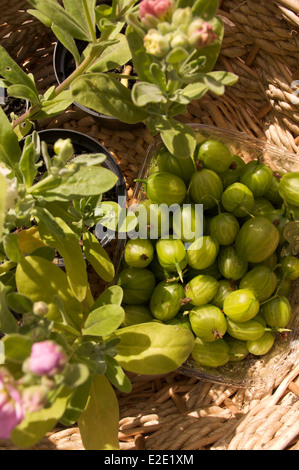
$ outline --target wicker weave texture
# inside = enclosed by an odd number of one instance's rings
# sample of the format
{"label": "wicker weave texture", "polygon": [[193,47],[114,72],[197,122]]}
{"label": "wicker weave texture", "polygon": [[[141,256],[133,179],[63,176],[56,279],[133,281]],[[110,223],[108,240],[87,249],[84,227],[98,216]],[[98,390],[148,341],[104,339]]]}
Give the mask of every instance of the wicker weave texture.
{"label": "wicker weave texture", "polygon": [[[121,449],[169,450],[284,449],[299,450],[299,391],[298,364],[291,364],[267,389],[260,391],[232,387],[203,381],[175,372],[164,377],[152,377],[136,376],[131,377],[133,389],[129,395],[118,394],[120,409],[119,438]],[[184,121],[200,123],[241,131],[265,140],[277,146],[299,154],[299,99],[296,103],[296,83],[299,78],[299,0],[221,0],[219,13],[226,27],[222,50],[215,68],[236,73],[239,77],[238,83],[228,88],[222,97],[207,94],[201,101],[190,103],[187,114],[178,118]],[[25,11],[31,6],[24,0],[1,0],[0,42],[26,71],[34,74],[40,93],[56,83],[52,62],[55,39],[51,32]],[[145,129],[116,131],[103,127],[75,106],[71,106],[66,112],[56,118],[39,122],[40,129],[57,128],[74,129],[90,135],[107,147],[119,164],[126,178],[129,199],[133,192],[134,180],[137,176],[152,138]],[[40,450],[79,450],[83,449],[78,427],[54,430],[34,448]],[[16,449],[9,441],[0,441],[0,450]]]}

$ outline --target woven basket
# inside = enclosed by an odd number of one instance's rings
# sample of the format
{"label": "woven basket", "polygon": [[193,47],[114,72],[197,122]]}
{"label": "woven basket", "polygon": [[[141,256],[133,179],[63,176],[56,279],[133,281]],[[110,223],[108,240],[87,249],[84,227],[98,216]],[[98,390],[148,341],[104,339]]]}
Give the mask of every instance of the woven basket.
{"label": "woven basket", "polygon": [[[133,389],[130,394],[118,393],[120,411],[119,434],[120,449],[165,450],[299,450],[299,365],[291,363],[267,388],[260,390],[232,387],[203,381],[177,372],[155,377],[130,375]],[[227,89],[225,95],[218,97],[208,94],[200,101],[190,104],[187,113],[178,119],[187,122],[201,123],[244,132],[299,155],[299,108],[296,102],[296,82],[299,78],[299,6],[297,0],[221,0],[219,13],[225,23],[225,33],[222,50],[215,69],[232,71],[240,77],[237,84]],[[31,6],[24,0],[2,0],[2,10],[0,24],[0,43],[26,71],[34,74],[40,93],[56,82],[52,62],[55,39],[49,30],[25,12]],[[115,131],[101,127],[89,116],[72,105],[68,110],[56,118],[38,122],[41,129],[58,128],[75,129],[96,138],[112,153],[125,175],[129,200],[133,195],[134,180],[137,176],[152,138],[146,129]],[[57,428],[43,439],[34,449],[43,450],[79,450],[84,449],[77,426],[70,428]],[[0,441],[0,450],[18,450],[10,441]],[[91,282],[97,288],[98,280],[95,276]]]}

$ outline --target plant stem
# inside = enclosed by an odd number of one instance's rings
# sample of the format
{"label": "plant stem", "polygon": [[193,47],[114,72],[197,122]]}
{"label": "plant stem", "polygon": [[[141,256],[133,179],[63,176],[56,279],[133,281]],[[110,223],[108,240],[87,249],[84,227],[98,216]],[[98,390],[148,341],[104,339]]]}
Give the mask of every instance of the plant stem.
{"label": "plant stem", "polygon": [[81,336],[81,332],[73,327],[64,323],[55,322],[53,323],[54,327],[57,331],[66,332],[76,337],[77,337]]}
{"label": "plant stem", "polygon": [[[92,51],[90,53],[71,75],[66,78],[55,90],[52,95],[52,99],[55,99],[61,93],[68,88],[73,81],[86,71],[93,62],[97,57],[96,52]],[[21,116],[12,123],[13,129],[24,122],[32,117],[36,114],[42,109],[42,105],[34,105],[27,111]]]}
{"label": "plant stem", "polygon": [[90,53],[76,69],[73,73],[66,78],[55,90],[53,94],[54,99],[56,97],[62,92],[68,88],[73,81],[86,71],[98,55],[96,53],[91,51]]}
{"label": "plant stem", "polygon": [[34,185],[27,189],[27,194],[31,194],[37,191],[46,184],[47,186],[49,182],[54,181],[55,181],[55,177],[51,174],[45,178],[42,180],[41,180]]}
{"label": "plant stem", "polygon": [[35,105],[30,108],[24,114],[14,121],[13,120],[12,126],[13,130],[15,128],[26,121],[26,120],[31,118],[33,116],[38,112],[39,112],[42,107],[40,106],[42,105]]}
{"label": "plant stem", "polygon": [[277,298],[278,296],[278,295],[276,292],[272,297],[262,302],[260,302],[260,306],[265,304]]}

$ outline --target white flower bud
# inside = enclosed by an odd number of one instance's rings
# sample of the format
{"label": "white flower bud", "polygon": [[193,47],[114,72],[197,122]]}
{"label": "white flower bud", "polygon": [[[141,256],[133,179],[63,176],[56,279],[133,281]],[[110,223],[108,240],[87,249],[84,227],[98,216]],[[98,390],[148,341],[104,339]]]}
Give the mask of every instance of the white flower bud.
{"label": "white flower bud", "polygon": [[149,31],[144,38],[144,46],[148,54],[154,55],[156,57],[161,58],[166,55],[169,51],[170,50],[170,46],[169,41],[167,37],[162,35],[156,30],[149,30]]}
{"label": "white flower bud", "polygon": [[20,198],[18,191],[17,182],[16,178],[12,178],[7,177],[12,173],[10,169],[6,167],[3,163],[0,163],[0,174],[4,176],[6,181],[6,206],[5,208],[6,212],[10,209],[14,209],[16,205],[17,202]]}

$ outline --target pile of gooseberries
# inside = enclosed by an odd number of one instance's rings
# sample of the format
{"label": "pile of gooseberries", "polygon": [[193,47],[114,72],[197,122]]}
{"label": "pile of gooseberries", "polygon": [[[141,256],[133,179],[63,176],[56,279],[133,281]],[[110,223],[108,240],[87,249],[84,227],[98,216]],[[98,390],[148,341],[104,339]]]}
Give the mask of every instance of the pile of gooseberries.
{"label": "pile of gooseberries", "polygon": [[[170,154],[166,148],[161,148],[157,156],[155,170],[143,181],[147,199],[140,203],[147,210],[146,232],[127,241],[117,283],[122,286],[124,294],[125,326],[152,321],[158,321],[188,329],[194,333],[195,341],[191,358],[201,366],[218,367],[230,362],[242,361],[248,356],[261,356],[271,351],[277,335],[289,333],[292,313],[289,297],[292,282],[299,277],[299,255],[285,235],[288,225],[299,220],[299,172],[285,173],[274,171],[257,156],[247,162],[240,156],[233,154],[225,144],[210,137],[197,145],[194,155],[186,159],[180,159]],[[169,214],[164,213],[161,204],[169,206],[175,204],[179,206],[180,218],[173,218],[169,233],[163,233],[164,220]],[[196,238],[193,230],[195,205],[203,205],[202,234]],[[158,237],[150,239],[151,220],[156,220]],[[181,221],[181,232],[177,230],[177,220]],[[154,219],[152,211],[158,212],[158,217]]]}

